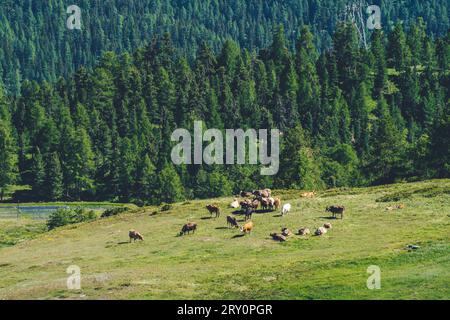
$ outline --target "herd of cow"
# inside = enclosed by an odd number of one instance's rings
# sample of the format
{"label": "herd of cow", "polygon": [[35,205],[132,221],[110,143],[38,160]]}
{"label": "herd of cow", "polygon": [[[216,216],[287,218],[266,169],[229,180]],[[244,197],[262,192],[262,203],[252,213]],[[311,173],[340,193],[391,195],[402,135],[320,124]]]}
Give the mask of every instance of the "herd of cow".
{"label": "herd of cow", "polygon": [[[270,189],[263,189],[250,192],[240,192],[239,196],[244,199],[240,201],[236,197],[229,207],[237,210],[240,206],[241,211],[235,211],[235,213],[240,213],[244,215],[244,224],[240,226],[236,217],[230,215],[226,217],[227,226],[233,228],[238,228],[243,234],[251,233],[254,227],[252,220],[252,214],[261,207],[263,211],[271,211],[280,210],[281,217],[287,214],[291,211],[291,204],[287,203],[282,206],[281,199],[277,197],[272,197],[272,193]],[[288,237],[293,234],[289,229],[283,228],[280,233],[271,233],[270,236],[277,241],[286,241]],[[331,213],[334,219],[339,215],[342,220],[345,209],[345,206],[334,206],[326,207],[326,211]],[[194,222],[189,222],[183,226],[179,235],[184,235],[194,233],[197,229],[198,225]],[[219,218],[221,213],[221,208],[216,204],[210,204],[205,207],[213,218]],[[317,236],[323,235],[332,227],[330,223],[326,223],[321,227],[317,228],[314,233]],[[143,236],[138,232],[130,229],[129,234],[130,241],[143,240]],[[298,235],[304,236],[311,233],[308,228],[299,228]],[[303,198],[315,198],[315,191],[301,194]]]}

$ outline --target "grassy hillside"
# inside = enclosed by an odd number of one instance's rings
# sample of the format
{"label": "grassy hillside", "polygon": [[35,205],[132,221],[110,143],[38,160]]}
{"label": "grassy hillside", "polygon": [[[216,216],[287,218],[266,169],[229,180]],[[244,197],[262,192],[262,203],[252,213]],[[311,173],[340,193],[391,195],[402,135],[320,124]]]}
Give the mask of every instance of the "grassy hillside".
{"label": "grassy hillside", "polygon": [[[254,215],[255,230],[251,235],[241,236],[238,230],[226,229],[225,217],[232,209],[225,209],[219,219],[210,219],[204,207],[208,202],[219,202],[223,209],[232,199],[226,198],[175,204],[170,211],[162,212],[153,207],[115,217],[63,228],[39,235],[34,239],[0,250],[0,299],[31,298],[117,299],[124,298],[165,299],[179,298],[236,299],[449,299],[450,293],[450,179],[359,189],[331,190],[321,193],[314,199],[301,199],[298,191],[279,191],[275,193],[294,206],[291,214],[281,218],[278,212]],[[330,221],[334,229],[322,237],[293,235],[286,243],[278,243],[271,240],[268,233],[279,232],[284,225],[296,231],[302,225],[312,229]],[[66,267],[74,264],[80,266],[82,275],[82,291],[68,291],[66,287]],[[369,275],[366,271],[369,265],[378,265],[381,269],[381,290],[368,290],[365,283]],[[343,220],[330,220],[324,209],[329,204],[343,204],[348,209]],[[199,223],[199,230],[193,235],[180,237],[176,234],[188,219]],[[145,242],[128,243],[128,229],[136,228],[145,236]],[[386,211],[386,206],[403,202],[407,207],[402,210]],[[420,245],[419,250],[409,251],[404,248],[409,244]]]}

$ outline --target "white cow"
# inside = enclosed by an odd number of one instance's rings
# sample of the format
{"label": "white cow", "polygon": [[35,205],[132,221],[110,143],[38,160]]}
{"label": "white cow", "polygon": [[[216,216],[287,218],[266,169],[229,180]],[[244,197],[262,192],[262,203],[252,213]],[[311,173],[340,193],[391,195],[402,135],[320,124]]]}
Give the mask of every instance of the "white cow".
{"label": "white cow", "polygon": [[291,208],[291,204],[288,203],[283,205],[281,213],[282,215],[283,216],[290,212]]}
{"label": "white cow", "polygon": [[234,199],[234,200],[230,205],[230,207],[235,209],[239,208],[240,205],[238,199]]}
{"label": "white cow", "polygon": [[323,227],[319,227],[315,232],[316,237],[317,236],[320,236],[327,233],[327,228]]}

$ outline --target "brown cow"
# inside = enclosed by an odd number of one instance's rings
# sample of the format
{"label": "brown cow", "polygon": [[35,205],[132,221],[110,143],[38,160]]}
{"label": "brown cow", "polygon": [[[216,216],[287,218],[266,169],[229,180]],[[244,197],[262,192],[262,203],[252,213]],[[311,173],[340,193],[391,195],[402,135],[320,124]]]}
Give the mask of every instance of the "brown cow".
{"label": "brown cow", "polygon": [[254,199],[252,202],[251,207],[255,210],[257,210],[260,204],[260,201],[258,199]]}
{"label": "brown cow", "polygon": [[214,213],[215,214],[215,218],[220,217],[220,207],[217,205],[207,205],[206,207],[209,212],[211,215],[211,217]]}
{"label": "brown cow", "polygon": [[270,204],[269,199],[270,198],[261,198],[261,205],[263,210],[267,210],[268,209]]}
{"label": "brown cow", "polygon": [[135,230],[130,230],[129,233],[130,243],[133,239],[135,243],[136,240],[140,240],[143,241],[144,239],[142,235],[138,232]]}
{"label": "brown cow", "polygon": [[280,198],[275,198],[274,200],[274,204],[275,210],[278,210],[281,206],[281,202]]}
{"label": "brown cow", "polygon": [[399,205],[389,206],[385,209],[389,211],[396,210],[400,210],[405,208],[405,205],[403,204],[397,204]]}
{"label": "brown cow", "polygon": [[314,190],[313,192],[306,192],[301,194],[301,197],[308,198],[314,198],[316,194]]}
{"label": "brown cow", "polygon": [[240,196],[246,198],[244,197],[249,197],[253,195],[252,192],[248,192],[242,191],[240,192]]}
{"label": "brown cow", "polygon": [[267,198],[271,196],[271,190],[266,188],[267,189],[259,190],[255,190],[253,191],[253,195],[259,198]]}
{"label": "brown cow", "polygon": [[244,226],[240,228],[240,231],[244,233],[251,233],[251,230],[252,232],[254,226],[253,222],[249,221],[251,222],[249,222],[245,224],[244,225]]}
{"label": "brown cow", "polygon": [[197,228],[197,224],[192,222],[188,222],[190,223],[185,224],[182,228],[180,235],[190,234],[191,230],[194,234]]}
{"label": "brown cow", "polygon": [[252,200],[248,199],[246,199],[244,200],[239,203],[240,205],[242,210],[244,210],[248,207],[251,207],[252,205]]}

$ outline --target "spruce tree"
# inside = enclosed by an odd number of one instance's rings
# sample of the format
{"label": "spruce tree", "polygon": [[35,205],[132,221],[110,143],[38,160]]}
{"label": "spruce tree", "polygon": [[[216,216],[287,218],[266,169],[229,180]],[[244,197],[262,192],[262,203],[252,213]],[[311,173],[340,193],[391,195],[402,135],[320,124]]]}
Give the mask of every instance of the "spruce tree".
{"label": "spruce tree", "polygon": [[45,182],[46,194],[46,198],[51,201],[57,201],[62,199],[64,190],[63,181],[63,174],[58,154],[55,152],[47,155],[46,164],[46,177]]}
{"label": "spruce tree", "polygon": [[18,164],[18,160],[16,152],[17,149],[14,138],[13,138],[9,124],[5,120],[0,119],[0,201],[3,201],[6,190],[7,187],[15,183],[17,178]]}
{"label": "spruce tree", "polygon": [[185,199],[184,192],[184,188],[182,184],[179,176],[172,164],[166,163],[162,170],[158,176],[158,182],[159,202],[172,203],[181,201]]}

